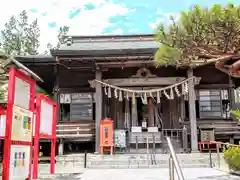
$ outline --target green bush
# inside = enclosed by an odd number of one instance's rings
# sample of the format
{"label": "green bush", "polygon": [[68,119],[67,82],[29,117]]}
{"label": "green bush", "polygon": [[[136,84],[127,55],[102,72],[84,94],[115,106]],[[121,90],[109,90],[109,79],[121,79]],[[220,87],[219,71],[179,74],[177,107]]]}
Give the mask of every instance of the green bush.
{"label": "green bush", "polygon": [[233,170],[238,170],[236,171],[240,170],[240,146],[238,147],[234,146],[236,147],[228,147],[224,148],[224,158],[229,166],[229,168]]}
{"label": "green bush", "polygon": [[234,115],[239,121],[240,119],[240,109],[236,109],[231,111],[232,115]]}

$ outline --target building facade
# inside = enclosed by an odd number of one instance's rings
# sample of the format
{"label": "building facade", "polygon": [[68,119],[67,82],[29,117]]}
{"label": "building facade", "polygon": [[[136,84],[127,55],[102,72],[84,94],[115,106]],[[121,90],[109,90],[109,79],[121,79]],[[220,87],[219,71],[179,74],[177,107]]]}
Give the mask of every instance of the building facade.
{"label": "building facade", "polygon": [[[198,151],[198,142],[211,140],[232,141],[239,139],[238,121],[231,116],[230,111],[235,107],[234,92],[234,83],[228,75],[218,70],[212,65],[199,66],[194,68],[169,66],[156,67],[154,60],[154,54],[160,45],[154,41],[152,34],[128,36],[95,36],[73,37],[57,50],[51,50],[51,57],[17,57],[21,61],[46,81],[41,86],[52,93],[58,104],[58,126],[59,154],[66,152],[80,152],[82,148],[92,148],[94,152],[99,152],[99,131],[100,121],[105,118],[111,118],[114,122],[116,147],[127,152],[145,149],[146,140],[160,150],[164,150],[164,136],[171,136],[175,147],[180,151]],[[188,89],[184,92],[180,92],[182,83]],[[171,90],[173,90],[173,97],[171,97]],[[159,89],[162,95],[157,94]],[[165,93],[164,88],[167,88]]]}

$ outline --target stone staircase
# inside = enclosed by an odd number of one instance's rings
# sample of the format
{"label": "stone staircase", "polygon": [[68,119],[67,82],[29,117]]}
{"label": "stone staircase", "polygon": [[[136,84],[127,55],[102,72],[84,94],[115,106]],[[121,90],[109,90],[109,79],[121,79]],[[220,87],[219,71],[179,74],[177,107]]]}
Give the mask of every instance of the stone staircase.
{"label": "stone staircase", "polygon": [[[87,168],[98,169],[121,168],[119,169],[132,168],[169,168],[169,154],[128,154],[106,155],[88,154],[87,157]],[[177,154],[177,157],[182,168],[200,168],[210,167],[209,154],[193,153],[195,154]],[[57,162],[63,165],[69,165],[75,168],[84,168],[84,154],[71,154],[73,155],[58,156],[56,159]],[[212,154],[212,160],[214,166],[217,158],[216,154]]]}

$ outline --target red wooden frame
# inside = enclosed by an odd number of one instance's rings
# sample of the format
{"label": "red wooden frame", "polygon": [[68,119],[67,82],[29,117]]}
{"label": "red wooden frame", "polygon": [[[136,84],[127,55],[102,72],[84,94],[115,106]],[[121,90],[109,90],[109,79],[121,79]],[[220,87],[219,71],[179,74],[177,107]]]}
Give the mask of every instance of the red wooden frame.
{"label": "red wooden frame", "polygon": [[[216,142],[206,141],[203,141],[199,142],[199,151],[202,152],[205,150],[209,151],[213,151],[216,150]],[[215,147],[210,147],[210,145],[215,145]]]}
{"label": "red wooden frame", "polygon": [[[39,151],[39,140],[42,139],[47,139],[51,140],[51,151],[50,170],[50,174],[54,174],[55,170],[55,159],[56,141],[56,128],[57,104],[52,100],[47,97],[43,94],[37,94],[36,99],[36,110],[35,127],[34,146],[34,150],[33,169],[33,179],[39,178],[38,177],[38,163],[39,155],[38,157]],[[47,103],[52,105],[53,107],[53,112],[52,131],[52,135],[41,134],[40,132],[41,106],[41,102],[44,101]]]}
{"label": "red wooden frame", "polygon": [[12,126],[12,122],[13,112],[15,87],[16,82],[16,78],[18,78],[24,81],[30,85],[30,96],[29,101],[30,99],[29,106],[29,110],[34,113],[34,102],[35,92],[36,82],[25,74],[13,68],[10,68],[9,72],[8,93],[7,111],[6,124],[6,130],[4,140],[4,152],[3,167],[2,180],[9,180],[9,175],[11,166],[10,165],[10,159],[11,145],[21,145],[30,146],[30,155],[29,172],[28,179],[31,179],[31,172],[32,152],[32,142],[14,141],[11,140]]}

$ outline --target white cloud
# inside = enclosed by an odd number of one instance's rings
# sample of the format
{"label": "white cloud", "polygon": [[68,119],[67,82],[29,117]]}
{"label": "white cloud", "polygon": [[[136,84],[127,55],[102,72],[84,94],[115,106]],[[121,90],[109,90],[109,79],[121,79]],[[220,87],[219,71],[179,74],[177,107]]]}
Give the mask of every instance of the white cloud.
{"label": "white cloud", "polygon": [[161,24],[159,23],[164,23],[166,26],[170,24],[172,21],[171,22],[170,18],[173,17],[175,21],[178,21],[180,17],[180,14],[178,13],[163,13],[163,11],[159,10],[155,13],[157,14],[161,16],[161,17],[156,19],[154,22],[150,22],[148,25],[153,29],[157,28],[157,25]]}
{"label": "white cloud", "polygon": [[162,23],[166,21],[166,18],[157,18],[156,21],[149,23],[148,25],[153,29],[157,28],[157,24],[158,26],[161,22]]}
{"label": "white cloud", "polygon": [[[109,1],[105,0],[20,0],[9,0],[4,2],[4,8],[0,12],[0,29],[4,28],[4,23],[8,21],[13,14],[13,12],[18,13],[24,10],[29,10],[33,8],[37,9],[37,13],[29,13],[30,19],[38,18],[41,34],[40,40],[41,44],[40,51],[43,52],[46,48],[47,43],[50,42],[56,44],[57,40],[56,38],[57,34],[57,30],[59,26],[66,25],[70,27],[69,35],[97,35],[103,33],[104,28],[109,27],[114,25],[109,22],[109,18],[116,15],[123,15],[133,10],[128,9],[122,5],[113,3]],[[79,15],[71,19],[68,18],[69,12],[79,7],[81,10]],[[97,8],[93,10],[86,10],[82,9],[84,5],[90,3],[91,3],[95,6],[97,6]],[[48,23],[52,22],[56,22],[57,26],[56,28],[49,28]],[[40,14],[47,12],[47,13],[44,17]],[[8,10],[11,9],[11,11]]]}

